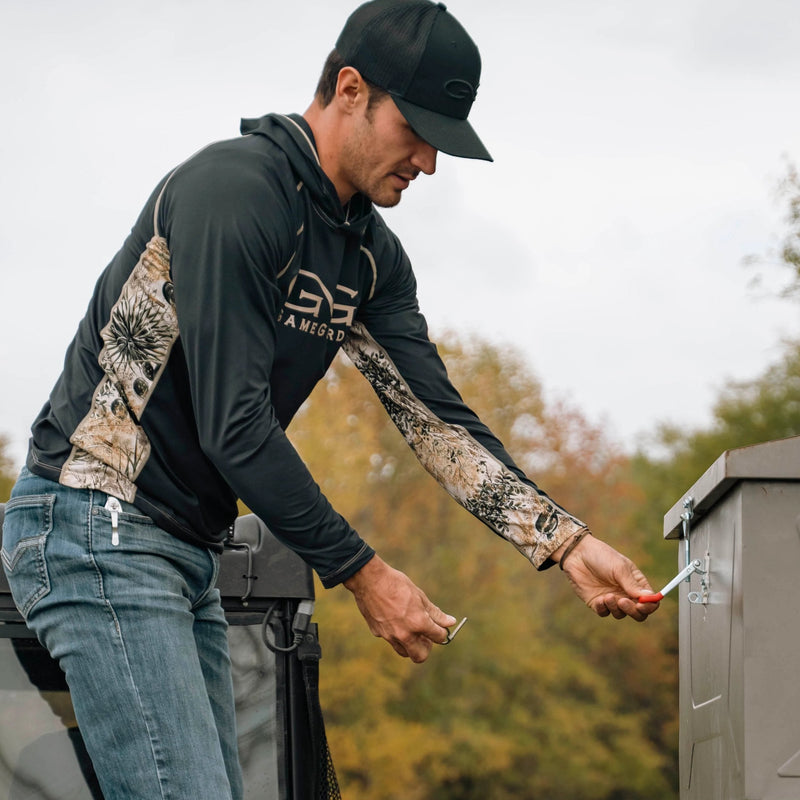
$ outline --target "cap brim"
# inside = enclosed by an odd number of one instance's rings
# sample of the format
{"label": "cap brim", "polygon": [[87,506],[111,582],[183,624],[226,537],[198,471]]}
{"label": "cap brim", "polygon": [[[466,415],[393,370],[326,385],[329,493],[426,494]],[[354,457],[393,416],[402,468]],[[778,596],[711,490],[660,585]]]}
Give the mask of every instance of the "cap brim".
{"label": "cap brim", "polygon": [[440,151],[453,156],[494,161],[468,121],[447,116],[410,103],[403,99],[392,95],[393,100],[411,127],[423,140]]}

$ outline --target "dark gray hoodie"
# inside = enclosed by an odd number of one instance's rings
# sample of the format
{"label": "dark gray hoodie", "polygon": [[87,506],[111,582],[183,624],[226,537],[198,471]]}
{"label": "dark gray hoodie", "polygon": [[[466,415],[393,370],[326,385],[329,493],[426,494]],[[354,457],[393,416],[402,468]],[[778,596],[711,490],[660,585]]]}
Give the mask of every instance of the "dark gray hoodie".
{"label": "dark gray hoodie", "polygon": [[343,581],[370,559],[374,552],[327,501],[283,431],[342,347],[366,376],[422,463],[462,504],[521,550],[537,567],[582,524],[553,503],[517,468],[500,443],[465,405],[449,381],[418,308],[414,275],[401,245],[366,198],[358,194],[343,209],[333,186],[320,167],[310,128],[300,116],[270,115],[241,123],[244,137],[211,145],[178,167],[157,186],[121,249],[100,276],[88,310],[67,353],[64,370],[33,427],[28,466],[33,472],[76,488],[94,488],[132,503],[168,532],[195,544],[219,548],[237,512],[237,496],[317,571],[326,587]]}

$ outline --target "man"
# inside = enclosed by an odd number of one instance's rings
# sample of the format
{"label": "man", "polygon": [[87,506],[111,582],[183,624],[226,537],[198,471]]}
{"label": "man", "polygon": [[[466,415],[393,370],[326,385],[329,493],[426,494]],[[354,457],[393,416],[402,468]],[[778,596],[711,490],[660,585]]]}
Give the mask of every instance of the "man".
{"label": "man", "polygon": [[178,167],[159,183],[120,251],[102,273],[49,400],[33,425],[29,457],[6,509],[3,561],[17,605],[66,673],[78,719],[106,798],[238,798],[242,794],[224,620],[215,583],[218,558],[239,497],[317,571],[326,588],[342,583],[351,591],[372,632],[418,663],[446,638],[456,619],[437,608],[408,577],[387,565],[328,503],[283,432],[341,347],[365,375],[419,459],[456,499],[541,568],[560,562],[580,597],[598,614],[642,620],[657,607],[632,600],[651,587],[631,562],[598,539],[529,480],[451,386],[417,306],[414,275],[402,247],[372,206],[394,206],[419,173],[434,174],[438,153],[492,160],[467,120],[477,90],[481,67],[477,47],[444,6],[424,0],[375,0],[354,11],[325,66],[314,100],[304,115],[272,115],[242,122],[243,138],[213,144]]}

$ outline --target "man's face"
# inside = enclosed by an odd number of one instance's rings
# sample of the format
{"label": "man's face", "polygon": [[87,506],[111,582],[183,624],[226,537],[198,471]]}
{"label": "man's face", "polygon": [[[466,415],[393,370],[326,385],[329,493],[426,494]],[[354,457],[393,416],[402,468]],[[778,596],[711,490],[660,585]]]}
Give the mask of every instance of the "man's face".
{"label": "man's face", "polygon": [[354,117],[352,132],[343,148],[342,169],[343,175],[354,190],[367,196],[376,206],[391,207],[400,202],[402,192],[420,172],[431,174],[435,172],[437,151],[418,136],[411,128],[391,98],[387,96],[378,101],[371,109],[366,107]]}

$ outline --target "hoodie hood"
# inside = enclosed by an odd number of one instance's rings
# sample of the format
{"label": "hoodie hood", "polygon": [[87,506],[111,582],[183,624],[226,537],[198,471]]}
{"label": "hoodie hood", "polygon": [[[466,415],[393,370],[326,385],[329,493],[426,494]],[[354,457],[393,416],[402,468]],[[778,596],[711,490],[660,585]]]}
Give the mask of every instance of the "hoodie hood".
{"label": "hoodie hood", "polygon": [[299,114],[270,114],[257,119],[242,119],[240,129],[243,135],[263,135],[284,152],[298,178],[308,190],[319,213],[330,227],[349,231],[362,235],[372,217],[372,202],[362,194],[356,194],[344,208],[341,204],[334,186],[321,167],[313,134],[306,120]]}

